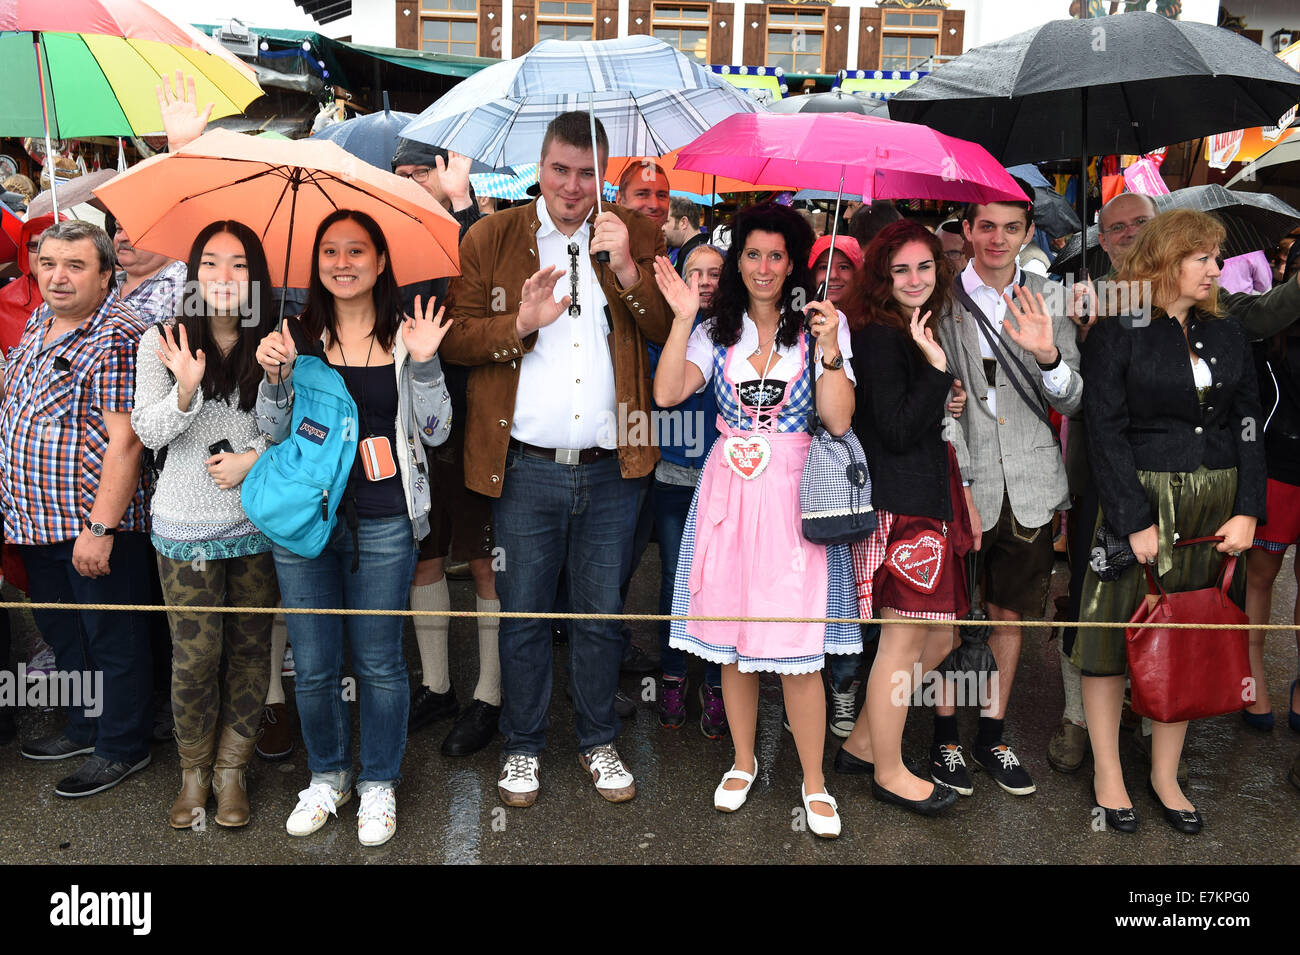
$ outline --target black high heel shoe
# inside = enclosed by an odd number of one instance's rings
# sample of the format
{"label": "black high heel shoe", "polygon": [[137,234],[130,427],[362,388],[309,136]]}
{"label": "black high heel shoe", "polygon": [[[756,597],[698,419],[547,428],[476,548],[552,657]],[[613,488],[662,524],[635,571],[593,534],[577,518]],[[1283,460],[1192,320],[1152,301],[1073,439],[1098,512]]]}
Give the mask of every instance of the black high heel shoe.
{"label": "black high heel shoe", "polygon": [[1133,808],[1125,808],[1113,809],[1102,806],[1096,796],[1094,786],[1093,793],[1093,807],[1102,809],[1105,819],[1106,828],[1122,833],[1135,833],[1138,828],[1138,818]]}
{"label": "black high heel shoe", "polygon": [[1165,819],[1171,827],[1180,832],[1189,835],[1199,834],[1203,826],[1203,820],[1198,811],[1194,810],[1190,811],[1174,810],[1169,808],[1164,805],[1153,785],[1148,778],[1148,790],[1151,797],[1161,807]]}

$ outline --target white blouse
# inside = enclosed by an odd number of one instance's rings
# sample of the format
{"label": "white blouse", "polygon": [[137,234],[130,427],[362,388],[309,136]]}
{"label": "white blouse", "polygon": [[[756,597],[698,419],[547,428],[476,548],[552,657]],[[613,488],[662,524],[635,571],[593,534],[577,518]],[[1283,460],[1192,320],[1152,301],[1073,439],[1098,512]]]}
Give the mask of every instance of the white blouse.
{"label": "white blouse", "polygon": [[[732,381],[742,382],[762,377],[762,373],[748,359],[759,347],[760,339],[756,326],[746,312],[742,318],[742,328],[740,338],[730,357],[727,372]],[[686,358],[700,370],[704,378],[704,385],[699,388],[701,392],[709,386],[713,370],[713,342],[709,336],[713,323],[711,319],[701,323],[693,330],[687,345]],[[766,377],[773,380],[787,382],[799,373],[799,344],[798,340],[793,346],[776,345],[779,360],[768,371]],[[851,382],[857,382],[849,360],[852,354],[848,324],[844,314],[840,311],[837,337],[840,351],[844,359],[844,371]],[[813,362],[816,378],[820,377],[825,369],[811,352],[807,360]],[[812,350],[817,348],[814,338]]]}

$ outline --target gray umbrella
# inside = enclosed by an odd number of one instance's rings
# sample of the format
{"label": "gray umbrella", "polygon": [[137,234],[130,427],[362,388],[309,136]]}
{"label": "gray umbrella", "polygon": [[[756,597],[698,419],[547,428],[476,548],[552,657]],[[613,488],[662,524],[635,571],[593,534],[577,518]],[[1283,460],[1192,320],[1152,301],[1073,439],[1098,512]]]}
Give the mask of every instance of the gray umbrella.
{"label": "gray umbrella", "polygon": [[[332,141],[361,160],[386,171],[391,170],[391,162],[395,153],[399,131],[416,118],[415,114],[390,110],[387,92],[383,92],[384,110],[330,125],[316,133],[312,138]],[[471,173],[487,173],[495,171],[491,166],[475,161],[471,165]]]}
{"label": "gray umbrella", "polygon": [[1284,183],[1294,185],[1300,182],[1300,150],[1300,137],[1292,136],[1269,149],[1255,160],[1244,165],[1242,169],[1227,183],[1228,187],[1240,186],[1248,189]]}
{"label": "gray umbrella", "polygon": [[836,89],[821,93],[790,96],[774,102],[767,107],[770,112],[785,113],[812,112],[844,112],[878,116],[889,119],[887,101],[880,99],[863,97]]}
{"label": "gray umbrella", "polygon": [[[1300,211],[1270,194],[1237,192],[1216,184],[1185,188],[1153,198],[1159,213],[1178,208],[1193,209],[1211,214],[1224,225],[1227,235],[1221,251],[1222,257],[1227,258],[1270,247],[1300,224]],[[1059,275],[1077,272],[1079,264],[1079,241],[1076,233],[1062,250],[1052,264],[1050,271]],[[1097,255],[1105,256],[1099,247],[1097,225],[1088,229],[1090,273]]]}

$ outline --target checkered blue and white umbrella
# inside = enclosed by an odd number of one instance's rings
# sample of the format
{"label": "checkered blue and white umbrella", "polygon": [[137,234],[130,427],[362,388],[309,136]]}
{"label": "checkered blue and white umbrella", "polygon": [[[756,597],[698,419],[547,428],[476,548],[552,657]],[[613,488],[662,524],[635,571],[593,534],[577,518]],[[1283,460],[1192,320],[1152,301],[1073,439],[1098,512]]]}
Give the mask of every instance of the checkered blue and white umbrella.
{"label": "checkered blue and white umbrella", "polygon": [[[525,200],[531,198],[528,190],[538,182],[539,163],[528,163],[514,168],[516,174],[512,175],[507,172],[496,172],[470,175],[470,181],[476,194],[511,200]],[[617,196],[617,185],[604,181],[602,192],[605,201],[614,201]]]}
{"label": "checkered blue and white umbrella", "polygon": [[690,142],[730,114],[761,110],[749,96],[660,40],[644,35],[600,41],[541,41],[526,55],[488,67],[458,84],[401,131],[402,136],[458,152],[498,168],[538,161],[546,126],[560,112],[592,109],[604,126],[613,156],[661,155]]}

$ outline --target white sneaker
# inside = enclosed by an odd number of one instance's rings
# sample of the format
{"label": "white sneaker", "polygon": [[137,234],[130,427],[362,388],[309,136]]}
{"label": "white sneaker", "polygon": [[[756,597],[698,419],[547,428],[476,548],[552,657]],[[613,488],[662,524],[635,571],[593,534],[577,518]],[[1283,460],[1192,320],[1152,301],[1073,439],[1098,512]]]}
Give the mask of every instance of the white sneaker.
{"label": "white sneaker", "polygon": [[536,800],[540,786],[539,777],[540,758],[534,755],[522,754],[511,754],[506,757],[498,783],[499,796],[506,805],[514,807],[530,807]]}
{"label": "white sneaker", "polygon": [[[754,773],[750,773],[737,770],[734,763],[732,769],[725,774],[715,791],[714,798],[715,809],[724,812],[733,812],[741,807],[745,802],[754,782],[757,772],[757,759],[755,755],[754,762]],[[725,789],[725,783],[731,780],[740,780],[747,784],[741,789]]]}
{"label": "white sneaker", "polygon": [[830,696],[831,704],[831,715],[829,721],[829,727],[832,733],[841,738],[849,738],[855,726],[858,709],[856,702],[861,681],[855,679],[841,692],[832,684]]}
{"label": "white sneaker", "polygon": [[621,802],[631,800],[635,795],[635,784],[633,776],[623,763],[613,744],[609,743],[594,748],[586,753],[579,755],[580,764],[591,774],[598,792],[602,797],[611,802]]}
{"label": "white sneaker", "polygon": [[337,808],[347,802],[352,794],[350,789],[339,791],[326,782],[312,784],[299,793],[299,801],[286,823],[286,829],[289,834],[295,836],[306,836],[318,831],[325,823],[331,814],[337,816]]}
{"label": "white sneaker", "polygon": [[362,794],[357,818],[358,836],[362,846],[379,846],[390,840],[396,832],[396,805],[395,792],[391,787],[380,787],[369,788]]}
{"label": "white sneaker", "polygon": [[296,671],[292,647],[291,645],[286,645],[285,651],[282,662],[282,668],[281,677],[295,677]]}

